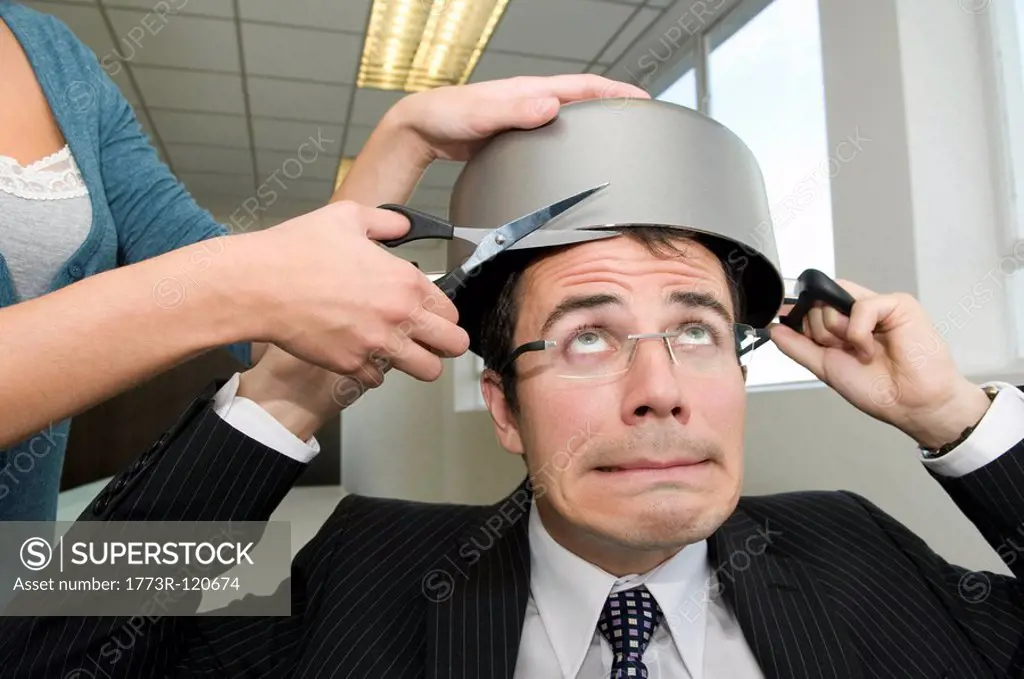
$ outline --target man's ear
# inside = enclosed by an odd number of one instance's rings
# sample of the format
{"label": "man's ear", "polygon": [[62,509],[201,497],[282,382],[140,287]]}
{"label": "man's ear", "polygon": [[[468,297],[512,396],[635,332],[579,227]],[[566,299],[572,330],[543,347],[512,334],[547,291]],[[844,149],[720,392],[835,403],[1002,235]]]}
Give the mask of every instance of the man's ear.
{"label": "man's ear", "polygon": [[481,386],[483,397],[495,427],[495,431],[500,444],[508,451],[515,454],[523,454],[524,450],[518,426],[518,421],[510,406],[502,387],[501,377],[494,371],[490,369],[486,369],[481,376]]}

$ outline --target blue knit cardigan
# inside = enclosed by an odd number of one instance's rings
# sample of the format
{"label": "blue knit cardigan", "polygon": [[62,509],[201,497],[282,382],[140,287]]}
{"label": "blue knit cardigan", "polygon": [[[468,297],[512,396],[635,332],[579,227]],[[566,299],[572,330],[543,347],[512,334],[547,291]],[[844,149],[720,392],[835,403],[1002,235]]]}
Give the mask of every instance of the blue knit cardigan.
{"label": "blue knit cardigan", "polygon": [[[80,248],[67,260],[51,284],[51,292],[88,276],[150,258],[203,240],[224,235],[229,232],[198,205],[160,159],[141,128],[132,109],[93,52],[59,19],[7,0],[0,0],[0,15],[26,53],[58,125],[83,176],[90,195],[93,214],[91,228]],[[70,423],[66,419],[12,448],[0,451],[0,520],[53,520],[56,515],[58,490]],[[0,252],[0,307],[19,302],[7,267]],[[251,360],[249,343],[230,346],[230,352],[247,366]],[[77,341],[88,342],[92,339],[82,335]],[[124,67],[110,63],[112,69]]]}

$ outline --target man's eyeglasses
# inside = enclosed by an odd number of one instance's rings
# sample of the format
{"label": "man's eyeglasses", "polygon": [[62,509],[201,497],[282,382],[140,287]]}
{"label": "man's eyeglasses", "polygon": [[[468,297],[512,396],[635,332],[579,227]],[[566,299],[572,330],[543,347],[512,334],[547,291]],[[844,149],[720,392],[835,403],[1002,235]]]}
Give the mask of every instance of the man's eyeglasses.
{"label": "man's eyeglasses", "polygon": [[613,328],[598,326],[584,326],[555,337],[528,342],[518,346],[512,353],[502,369],[508,371],[520,356],[530,352],[543,352],[542,365],[559,377],[573,379],[610,377],[626,373],[632,366],[640,340],[659,340],[664,344],[672,363],[703,374],[747,365],[752,351],[770,340],[769,331],[748,325],[721,321],[686,322],[673,330],[654,333],[627,333]]}

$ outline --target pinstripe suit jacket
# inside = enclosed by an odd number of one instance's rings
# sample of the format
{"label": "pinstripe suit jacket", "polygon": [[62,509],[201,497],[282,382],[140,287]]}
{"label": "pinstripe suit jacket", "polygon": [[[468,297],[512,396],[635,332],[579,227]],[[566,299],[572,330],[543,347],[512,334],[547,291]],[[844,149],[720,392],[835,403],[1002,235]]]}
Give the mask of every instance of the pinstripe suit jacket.
{"label": "pinstripe suit jacket", "polygon": [[[496,505],[483,507],[420,503],[353,496],[344,498],[319,532],[294,559],[290,584],[294,612],[289,618],[162,617],[134,627],[124,618],[0,618],[0,676],[33,679],[83,679],[87,677],[304,677],[512,679],[530,583],[526,514],[530,505],[530,486],[525,483]],[[709,539],[711,564],[750,646],[768,679],[1024,677],[1024,592],[1017,579],[990,573],[970,573],[944,561],[908,530],[865,499],[846,492],[801,492],[743,499],[730,519]],[[155,445],[102,492],[81,518],[91,520],[266,520],[302,471],[302,465],[228,428],[210,408],[211,387]],[[1022,571],[1018,545],[1024,545],[1024,441],[984,468],[960,479],[937,479],[1019,577]],[[195,610],[198,601],[181,601]]]}

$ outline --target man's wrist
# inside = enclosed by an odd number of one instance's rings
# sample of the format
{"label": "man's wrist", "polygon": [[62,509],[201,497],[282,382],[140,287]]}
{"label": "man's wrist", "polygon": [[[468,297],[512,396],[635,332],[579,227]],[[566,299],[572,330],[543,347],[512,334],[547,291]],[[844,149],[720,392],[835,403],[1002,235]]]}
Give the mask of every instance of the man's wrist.
{"label": "man's wrist", "polygon": [[312,387],[306,388],[311,380],[299,381],[283,381],[267,374],[258,367],[241,374],[239,382],[238,396],[252,401],[268,415],[278,422],[301,440],[309,440],[330,418],[332,414],[338,412],[340,408],[325,408],[309,395],[319,390]]}
{"label": "man's wrist", "polygon": [[981,387],[965,381],[964,385],[956,391],[956,395],[929,413],[927,419],[916,426],[914,430],[907,433],[913,437],[920,448],[927,451],[937,451],[959,441],[968,429],[977,426],[987,412],[992,402],[991,396]]}

